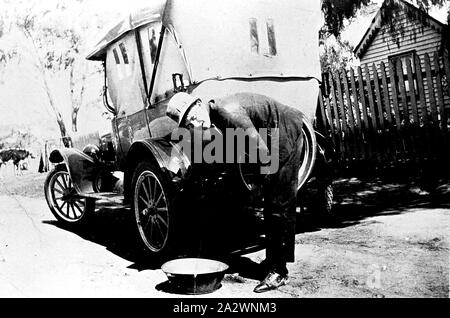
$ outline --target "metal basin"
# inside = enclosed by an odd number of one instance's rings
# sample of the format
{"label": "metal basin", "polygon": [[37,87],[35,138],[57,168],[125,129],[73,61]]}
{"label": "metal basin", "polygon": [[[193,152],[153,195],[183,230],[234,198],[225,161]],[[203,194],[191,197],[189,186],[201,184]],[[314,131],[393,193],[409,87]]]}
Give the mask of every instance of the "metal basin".
{"label": "metal basin", "polygon": [[221,287],[221,282],[226,271],[229,267],[227,264],[217,261],[209,259],[195,258],[183,258],[169,261],[163,264],[161,268],[167,276],[173,291],[177,293],[193,295],[210,293]]}

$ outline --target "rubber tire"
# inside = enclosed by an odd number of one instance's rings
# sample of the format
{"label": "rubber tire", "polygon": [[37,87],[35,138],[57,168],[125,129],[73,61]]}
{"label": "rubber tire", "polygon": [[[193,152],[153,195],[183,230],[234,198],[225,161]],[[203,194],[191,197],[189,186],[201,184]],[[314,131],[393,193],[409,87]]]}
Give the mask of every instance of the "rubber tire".
{"label": "rubber tire", "polygon": [[[144,257],[145,256],[152,257],[153,260],[160,261],[164,261],[166,260],[175,253],[176,240],[175,237],[175,216],[173,199],[175,198],[173,189],[168,178],[159,167],[156,167],[152,162],[146,161],[141,161],[136,167],[133,174],[131,186],[131,202],[132,212],[135,220],[136,232],[136,238],[138,241],[139,247],[139,251],[142,251]],[[168,237],[162,249],[158,251],[153,251],[147,246],[142,237],[138,227],[135,208],[135,197],[136,185],[139,178],[144,171],[150,171],[156,176],[162,187],[167,201],[166,202],[168,207],[169,223]]]}
{"label": "rubber tire", "polygon": [[81,218],[74,221],[68,221],[61,217],[54,205],[53,199],[51,197],[49,191],[51,179],[52,179],[54,175],[62,171],[67,172],[67,168],[64,164],[60,164],[55,167],[47,176],[44,185],[44,192],[46,201],[49,208],[52,213],[57,220],[67,226],[74,227],[78,227],[83,226],[89,223],[89,221],[92,217],[95,211],[95,199],[85,198],[85,208],[83,214]]}
{"label": "rubber tire", "polygon": [[334,191],[332,182],[328,182],[319,185],[316,196],[313,203],[313,208],[318,215],[325,218],[329,220],[334,219],[336,215],[334,214],[333,205]]}

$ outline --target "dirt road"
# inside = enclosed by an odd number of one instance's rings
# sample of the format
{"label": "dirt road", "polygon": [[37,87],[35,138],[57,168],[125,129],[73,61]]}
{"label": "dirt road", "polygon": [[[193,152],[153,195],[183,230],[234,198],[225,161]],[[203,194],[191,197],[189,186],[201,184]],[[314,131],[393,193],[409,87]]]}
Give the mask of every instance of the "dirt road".
{"label": "dirt road", "polygon": [[[327,224],[310,215],[302,216],[296,238],[296,263],[289,264],[290,284],[275,291],[256,295],[252,291],[257,281],[251,274],[253,266],[265,257],[262,249],[233,258],[232,270],[225,278],[222,287],[214,293],[198,297],[228,298],[283,297],[449,297],[450,183],[442,184],[437,195],[430,202],[430,195],[413,184],[383,183],[378,181],[364,182],[354,179],[336,182],[338,216],[335,221]],[[29,174],[19,177],[0,180],[0,297],[138,297],[167,298],[184,296],[165,292],[164,285],[167,279],[159,267],[139,258],[133,250],[131,236],[133,225],[123,212],[103,211],[97,215],[90,228],[82,231],[76,231],[61,227],[49,212],[42,194],[43,175]]]}

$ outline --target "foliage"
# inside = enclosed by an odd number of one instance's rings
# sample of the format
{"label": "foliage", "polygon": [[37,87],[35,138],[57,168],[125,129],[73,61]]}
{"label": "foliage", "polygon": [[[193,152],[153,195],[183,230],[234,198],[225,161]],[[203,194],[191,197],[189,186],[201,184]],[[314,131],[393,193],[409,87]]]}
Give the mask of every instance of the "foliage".
{"label": "foliage", "polygon": [[322,38],[327,37],[331,35],[338,37],[343,30],[345,21],[355,17],[358,11],[362,6],[366,6],[371,3],[371,0],[322,0],[322,10],[324,14],[325,20],[325,24],[321,30],[321,34]]}
{"label": "foliage", "polygon": [[[325,24],[321,31],[321,37],[325,38],[333,35],[338,38],[345,26],[345,22],[356,17],[360,9],[365,7],[372,3],[372,0],[322,0],[322,9],[325,19]],[[448,3],[448,0],[412,0],[412,3],[427,12],[432,7],[436,7],[441,8]],[[385,2],[386,12],[396,10],[399,4],[402,5],[401,0],[386,0]],[[400,26],[394,22],[398,21],[395,18],[391,20],[393,28]],[[450,8],[449,8],[447,20],[450,21]],[[414,18],[413,16],[409,16],[410,18]]]}
{"label": "foliage", "polygon": [[12,129],[9,134],[8,134],[4,136],[0,136],[0,149],[15,148],[19,148],[23,149],[28,148],[34,143],[36,142],[36,139],[30,131],[25,131],[17,129]]}
{"label": "foliage", "polygon": [[[97,33],[98,29],[108,21],[109,17],[104,18],[97,12],[90,12],[83,1],[63,0],[39,1],[31,0],[14,2],[6,0],[0,1],[5,10],[0,13],[0,48],[0,70],[4,71],[5,67],[14,65],[18,70],[31,75],[30,86],[37,85],[43,92],[59,126],[61,137],[65,139],[70,135],[65,126],[67,118],[72,118],[72,130],[77,132],[77,119],[80,108],[95,104],[98,100],[99,92],[86,92],[91,86],[101,90],[101,66],[95,63],[90,63],[85,60],[85,52],[88,47],[87,41],[92,33]],[[59,97],[62,85],[68,88],[63,90],[68,93],[63,98]],[[71,116],[64,116],[70,112]],[[25,67],[31,65],[32,69]]]}
{"label": "foliage", "polygon": [[320,59],[322,68],[322,72],[334,72],[340,69],[345,68],[351,67],[357,64],[353,53],[353,46],[347,41],[342,41],[340,38],[336,39],[333,37],[334,41],[327,40],[323,45]]}

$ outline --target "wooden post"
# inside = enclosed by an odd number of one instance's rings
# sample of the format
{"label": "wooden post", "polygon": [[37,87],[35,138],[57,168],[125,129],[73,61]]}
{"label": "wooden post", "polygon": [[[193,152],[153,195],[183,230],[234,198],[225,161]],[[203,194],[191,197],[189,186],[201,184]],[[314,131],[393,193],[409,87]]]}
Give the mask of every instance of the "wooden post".
{"label": "wooden post", "polygon": [[398,99],[397,82],[395,76],[395,66],[392,61],[389,61],[389,70],[391,87],[392,95],[392,102],[394,112],[396,128],[397,135],[396,148],[396,153],[398,153],[403,160],[404,158],[404,154],[402,134],[403,129],[402,129]]}
{"label": "wooden post", "polygon": [[409,122],[409,117],[408,104],[405,85],[404,81],[404,77],[402,65],[401,60],[397,60],[396,69],[397,73],[399,86],[403,109],[403,124],[402,135],[404,143],[405,155],[408,156],[410,149]]}
{"label": "wooden post", "polygon": [[367,87],[370,108],[371,114],[372,130],[376,131],[377,129],[376,113],[375,110],[374,96],[371,83],[371,79],[369,69],[367,63],[365,66],[365,71]]}
{"label": "wooden post", "polygon": [[363,118],[364,127],[363,129],[361,124],[361,131],[365,133],[363,134],[364,142],[364,148],[366,149],[366,153],[364,157],[367,159],[371,158],[372,154],[371,147],[368,136],[369,125],[367,111],[367,106],[365,94],[363,76],[361,67],[358,67],[358,79],[359,89],[360,99],[362,104],[362,108]]}
{"label": "wooden post", "polygon": [[328,128],[327,122],[327,118],[325,114],[323,96],[321,90],[319,93],[319,97],[318,99],[320,112],[321,120],[325,134],[327,134]]}
{"label": "wooden post", "polygon": [[443,58],[445,73],[447,78],[447,82],[448,96],[450,96],[450,52],[446,52],[448,53],[444,53]]}
{"label": "wooden post", "polygon": [[365,157],[364,147],[362,135],[361,117],[358,99],[358,95],[357,90],[355,79],[355,74],[353,69],[350,69],[350,76],[352,93],[354,101],[354,107],[356,124],[355,141],[358,145],[358,149],[360,150],[356,152],[363,158]]}
{"label": "wooden post", "polygon": [[336,122],[336,129],[337,137],[339,145],[339,153],[341,161],[344,157],[345,153],[345,149],[343,144],[342,135],[342,129],[341,124],[339,119],[339,115],[337,107],[337,102],[335,92],[333,75],[330,72],[329,81],[332,99],[334,118]]}
{"label": "wooden post", "polygon": [[[376,123],[376,118],[378,118],[379,129],[377,127],[375,130],[375,136],[378,143],[378,149],[380,158],[383,158],[383,160],[387,160],[387,151],[385,151],[386,143],[385,144],[384,120],[384,116],[382,104],[381,91],[379,82],[378,71],[374,63],[373,62],[372,67],[373,74],[376,99],[376,104],[377,106],[376,111],[378,112],[374,115]],[[381,130],[381,134],[380,135],[379,130]]]}
{"label": "wooden post", "polygon": [[351,99],[350,91],[349,89],[348,78],[344,69],[342,72],[342,78],[344,82],[344,84],[345,94],[348,102],[347,104],[348,110],[348,114],[350,130],[354,133],[354,124],[353,105]]}
{"label": "wooden post", "polygon": [[440,141],[439,125],[437,111],[435,95],[431,67],[430,59],[428,54],[425,54],[425,67],[427,82],[428,90],[428,94],[430,102],[430,107],[432,122],[432,124],[430,128],[432,137],[432,147],[433,151],[432,155],[434,156],[438,147],[439,147]]}
{"label": "wooden post", "polygon": [[393,98],[392,97],[395,119],[396,127],[398,132],[401,133],[401,121],[399,108],[398,99],[397,85],[396,84],[397,82],[395,78],[395,66],[390,60],[389,65],[390,81],[391,85],[391,89]]}
{"label": "wooden post", "polygon": [[401,116],[403,120],[404,126],[407,127],[409,126],[409,113],[407,104],[408,104],[404,79],[403,69],[402,65],[401,60],[398,60],[396,65],[396,69],[397,73],[401,99],[403,108],[402,111],[403,114]]}
{"label": "wooden post", "polygon": [[342,119],[342,123],[343,131],[347,134],[348,128],[345,113],[345,111],[343,97],[341,85],[340,71],[336,71],[334,75],[334,76],[336,80],[337,91],[337,95],[339,102],[339,108]]}
{"label": "wooden post", "polygon": [[378,72],[376,67],[374,63],[372,65],[372,69],[374,78],[374,82],[376,97],[377,110],[378,112],[377,116],[379,120],[379,126],[383,131],[384,129],[384,115],[382,105],[381,91],[379,81]]}
{"label": "wooden post", "polygon": [[359,107],[357,90],[356,85],[354,70],[352,68],[350,71],[350,77],[352,93],[354,101],[354,106],[355,116],[356,126],[360,128],[361,126],[361,120],[360,111]]}
{"label": "wooden post", "polygon": [[423,151],[424,157],[428,157],[433,151],[432,146],[433,141],[432,140],[432,134],[430,134],[431,126],[428,120],[428,113],[425,95],[424,84],[424,79],[422,73],[422,68],[420,58],[415,54],[415,69],[417,80],[417,86],[419,97],[420,103],[420,107],[417,108],[420,113],[420,118],[423,123],[423,127],[419,128],[424,131],[421,135],[423,139],[424,144]]}
{"label": "wooden post", "polygon": [[349,154],[348,147],[348,135],[349,135],[344,106],[342,91],[339,71],[336,71],[334,75],[334,76],[336,80],[337,92],[339,102],[340,118],[339,116],[337,117],[342,119],[342,132],[344,133],[343,138],[343,144],[345,152],[345,156],[346,158],[351,160],[351,155]]}
{"label": "wooden post", "polygon": [[372,155],[374,157],[373,158],[378,160],[381,159],[378,140],[377,135],[377,129],[378,129],[377,125],[375,107],[374,100],[374,96],[371,83],[371,78],[368,66],[366,63],[365,67],[365,71],[367,87],[368,96],[371,115],[372,129],[369,130],[369,136],[371,136],[372,149],[376,152]]}
{"label": "wooden post", "polygon": [[390,103],[388,84],[384,62],[381,62],[380,65],[381,76],[383,89],[383,95],[385,107],[387,124],[388,128],[386,133],[387,137],[386,144],[387,144],[388,156],[393,155],[392,160],[396,161],[396,153],[395,155],[396,144],[395,140],[396,140],[394,125],[392,121],[392,111]]}
{"label": "wooden post", "polygon": [[417,79],[417,88],[419,96],[420,103],[420,107],[418,108],[418,112],[420,112],[420,117],[422,121],[425,126],[428,124],[427,119],[428,118],[427,111],[425,95],[422,72],[421,62],[418,56],[416,54],[415,59],[415,71]]}
{"label": "wooden post", "polygon": [[440,65],[439,60],[437,53],[436,51],[434,54],[434,61],[436,77],[436,81],[437,91],[439,110],[441,118],[441,129],[445,136],[446,133],[448,129],[447,128],[447,118],[444,106],[444,102],[443,89],[441,79]]}
{"label": "wooden post", "polygon": [[419,130],[420,125],[417,108],[416,95],[414,81],[410,59],[407,59],[406,62],[407,74],[409,89],[409,93],[411,104],[413,122],[412,129],[410,129],[411,139],[413,140],[411,149],[416,156],[416,159],[420,159],[421,155],[420,147],[421,149]]}
{"label": "wooden post", "polygon": [[325,99],[326,110],[328,117],[330,129],[332,136],[333,140],[336,146],[338,144],[336,140],[336,135],[333,118],[331,108],[330,96],[326,98]]}
{"label": "wooden post", "polygon": [[411,103],[412,114],[413,120],[415,124],[419,123],[419,119],[417,108],[416,95],[414,81],[411,64],[411,62],[408,58],[406,61],[407,73],[407,75],[409,87],[409,92]]}
{"label": "wooden post", "polygon": [[427,81],[429,95],[430,103],[430,108],[432,116],[432,119],[435,125],[438,125],[438,118],[436,105],[436,101],[434,91],[434,86],[432,76],[430,59],[428,54],[425,54],[425,65]]}
{"label": "wooden post", "polygon": [[349,142],[349,153],[352,159],[353,160],[357,160],[357,150],[355,136],[355,131],[353,111],[353,107],[352,103],[349,89],[348,80],[345,69],[343,69],[341,73],[344,86],[345,95],[347,100],[347,114],[349,122],[348,125],[350,129],[349,130],[348,140]]}

